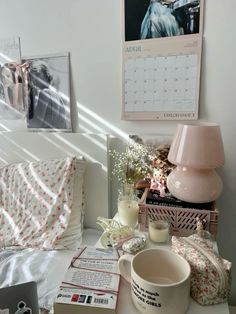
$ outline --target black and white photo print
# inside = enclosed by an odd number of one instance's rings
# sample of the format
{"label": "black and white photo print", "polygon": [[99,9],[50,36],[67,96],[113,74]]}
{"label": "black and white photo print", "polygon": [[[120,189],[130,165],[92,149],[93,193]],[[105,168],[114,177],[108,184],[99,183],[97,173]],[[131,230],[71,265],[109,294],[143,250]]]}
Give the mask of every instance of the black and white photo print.
{"label": "black and white photo print", "polygon": [[22,60],[24,63],[28,63],[28,104],[27,127],[31,129],[54,129],[71,131],[70,100],[69,71],[69,54],[59,55],[54,55],[39,57],[26,58]]}

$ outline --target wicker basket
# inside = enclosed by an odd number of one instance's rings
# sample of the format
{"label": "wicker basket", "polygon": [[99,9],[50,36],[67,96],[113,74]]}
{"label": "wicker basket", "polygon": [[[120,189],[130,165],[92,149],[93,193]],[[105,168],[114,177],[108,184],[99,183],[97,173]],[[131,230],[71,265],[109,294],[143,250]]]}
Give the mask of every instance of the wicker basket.
{"label": "wicker basket", "polygon": [[140,231],[148,231],[148,218],[157,219],[162,219],[170,221],[170,231],[171,235],[183,236],[187,236],[193,234],[196,229],[197,216],[200,220],[205,221],[204,226],[205,230],[209,231],[215,239],[217,230],[218,218],[219,213],[217,209],[213,210],[190,209],[170,206],[165,206],[146,204],[145,201],[145,197],[141,199],[139,205],[139,215],[138,219]]}

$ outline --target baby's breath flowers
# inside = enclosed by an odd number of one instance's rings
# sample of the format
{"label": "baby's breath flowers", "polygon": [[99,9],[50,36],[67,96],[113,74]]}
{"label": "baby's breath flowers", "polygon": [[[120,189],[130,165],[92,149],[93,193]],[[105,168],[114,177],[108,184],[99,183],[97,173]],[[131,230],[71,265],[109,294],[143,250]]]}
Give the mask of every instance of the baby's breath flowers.
{"label": "baby's breath flowers", "polygon": [[112,175],[116,177],[117,181],[122,184],[133,184],[139,180],[148,177],[152,172],[152,167],[153,157],[150,149],[148,146],[133,142],[127,146],[126,151],[122,152],[119,152],[115,150],[109,150],[109,154],[112,158]]}

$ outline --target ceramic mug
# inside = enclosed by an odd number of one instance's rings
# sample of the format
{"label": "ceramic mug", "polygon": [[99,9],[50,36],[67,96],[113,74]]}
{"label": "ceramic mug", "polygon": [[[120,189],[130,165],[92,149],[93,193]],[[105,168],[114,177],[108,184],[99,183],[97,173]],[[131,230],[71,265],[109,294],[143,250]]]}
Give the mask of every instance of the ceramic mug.
{"label": "ceramic mug", "polygon": [[168,249],[162,248],[145,249],[134,256],[130,255],[124,255],[119,259],[118,264],[119,269],[122,276],[131,283],[131,293],[133,302],[136,307],[141,313],[156,314],[184,314],[188,308],[190,297],[190,277],[191,271],[189,263],[184,258]]}

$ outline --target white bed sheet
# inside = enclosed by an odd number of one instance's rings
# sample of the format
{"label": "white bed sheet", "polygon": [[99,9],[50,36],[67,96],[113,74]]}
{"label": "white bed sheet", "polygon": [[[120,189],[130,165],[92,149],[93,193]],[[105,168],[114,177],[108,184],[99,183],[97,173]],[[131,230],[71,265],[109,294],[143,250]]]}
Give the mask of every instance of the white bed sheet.
{"label": "white bed sheet", "polygon": [[82,238],[82,244],[86,246],[95,246],[95,245],[101,236],[103,232],[102,230],[92,229],[93,228],[91,228],[84,229],[84,230]]}
{"label": "white bed sheet", "polygon": [[[75,252],[71,250],[62,250],[44,251],[33,249],[25,249],[17,251],[5,250],[0,251],[0,288],[17,284],[29,281],[36,281],[38,290],[39,304],[40,308],[51,310],[54,300],[60,284]],[[93,229],[85,229],[83,235],[83,240],[82,245],[94,245],[98,240],[101,234],[101,231]]]}

